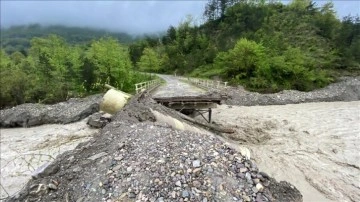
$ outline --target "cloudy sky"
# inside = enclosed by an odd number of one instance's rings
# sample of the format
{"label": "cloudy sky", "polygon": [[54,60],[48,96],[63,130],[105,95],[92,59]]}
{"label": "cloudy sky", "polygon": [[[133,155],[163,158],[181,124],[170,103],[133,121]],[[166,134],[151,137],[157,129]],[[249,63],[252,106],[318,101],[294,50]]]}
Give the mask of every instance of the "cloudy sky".
{"label": "cloudy sky", "polygon": [[[200,0],[186,1],[182,0],[172,1],[168,1],[164,0],[160,1],[125,1],[121,0],[115,1],[66,1],[42,0],[39,1],[1,0],[1,26],[20,25],[32,23],[49,24],[62,24],[74,26],[105,28],[110,30],[123,31],[134,34],[151,33],[165,30],[171,25],[177,26],[180,21],[184,20],[186,15],[191,15],[200,23],[202,20],[202,14],[207,0]],[[360,13],[360,0],[335,0],[334,4],[340,18],[349,14],[355,15]],[[320,5],[327,1],[315,1]]]}

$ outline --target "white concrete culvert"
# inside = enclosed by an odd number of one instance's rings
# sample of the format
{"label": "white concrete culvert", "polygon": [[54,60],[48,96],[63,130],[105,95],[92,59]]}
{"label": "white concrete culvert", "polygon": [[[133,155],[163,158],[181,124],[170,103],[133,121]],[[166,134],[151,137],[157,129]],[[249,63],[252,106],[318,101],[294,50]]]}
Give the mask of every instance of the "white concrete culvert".
{"label": "white concrete culvert", "polygon": [[[237,130],[239,137],[233,136],[231,142],[250,148],[252,156],[261,168],[278,180],[288,181],[297,187],[304,196],[304,201],[360,201],[360,186],[359,182],[360,176],[360,101],[352,102],[337,102],[311,103],[284,105],[243,107],[222,105],[213,110],[213,120],[225,126],[232,126]],[[250,141],[243,141],[243,134],[251,134]]]}

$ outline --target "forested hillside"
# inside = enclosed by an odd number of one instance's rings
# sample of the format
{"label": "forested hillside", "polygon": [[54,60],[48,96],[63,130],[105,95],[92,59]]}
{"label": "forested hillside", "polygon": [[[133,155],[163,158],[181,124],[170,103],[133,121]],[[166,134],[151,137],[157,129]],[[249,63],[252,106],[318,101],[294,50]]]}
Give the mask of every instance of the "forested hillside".
{"label": "forested hillside", "polygon": [[134,92],[134,83],[150,79],[146,76],[138,73],[134,70],[127,47],[119,43],[116,39],[109,37],[101,38],[90,42],[86,44],[77,45],[67,43],[65,39],[55,35],[50,35],[46,37],[33,37],[30,42],[30,47],[26,55],[19,51],[8,54],[2,49],[0,53],[1,62],[0,67],[0,108],[20,104],[27,102],[53,103],[66,100],[71,97],[80,97],[95,93],[104,92],[104,84],[109,84],[117,88],[127,92]]}
{"label": "forested hillside", "polygon": [[335,80],[337,75],[341,75],[345,71],[351,74],[358,74],[360,67],[360,18],[349,16],[342,19],[337,19],[332,3],[327,3],[320,7],[310,0],[294,0],[286,5],[276,1],[252,0],[210,0],[205,9],[204,15],[208,21],[201,25],[193,25],[192,19],[188,18],[177,27],[169,27],[166,35],[160,40],[142,40],[135,43],[130,46],[131,59],[134,65],[144,71],[173,73],[184,74],[198,77],[217,78],[228,80],[235,84],[243,84],[247,89],[263,92],[274,92],[286,89],[294,89],[307,91],[324,86]]}
{"label": "forested hillside", "polygon": [[104,30],[91,28],[71,27],[61,25],[43,26],[36,24],[31,24],[33,25],[14,26],[5,29],[1,29],[1,47],[9,54],[18,51],[26,54],[28,49],[30,48],[30,42],[32,38],[37,37],[45,37],[51,34],[55,34],[65,39],[66,42],[72,44],[84,44],[89,43],[93,40],[106,36],[112,37],[122,43],[129,43],[133,41],[133,37],[125,33],[119,33],[111,32]]}

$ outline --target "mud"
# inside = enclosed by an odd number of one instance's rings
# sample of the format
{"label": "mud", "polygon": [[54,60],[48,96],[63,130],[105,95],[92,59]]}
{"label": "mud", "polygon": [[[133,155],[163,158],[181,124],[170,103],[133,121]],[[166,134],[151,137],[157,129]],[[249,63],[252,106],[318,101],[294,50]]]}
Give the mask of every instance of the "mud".
{"label": "mud", "polygon": [[285,105],[243,107],[222,105],[213,110],[213,119],[216,123],[237,127],[237,135],[227,137],[232,144],[248,147],[251,151],[253,157],[260,167],[267,171],[269,175],[279,180],[287,181],[297,187],[304,196],[304,201],[360,201],[360,188],[359,184],[360,174],[360,141],[359,137],[360,131],[360,101],[352,102],[335,102],[309,103]]}

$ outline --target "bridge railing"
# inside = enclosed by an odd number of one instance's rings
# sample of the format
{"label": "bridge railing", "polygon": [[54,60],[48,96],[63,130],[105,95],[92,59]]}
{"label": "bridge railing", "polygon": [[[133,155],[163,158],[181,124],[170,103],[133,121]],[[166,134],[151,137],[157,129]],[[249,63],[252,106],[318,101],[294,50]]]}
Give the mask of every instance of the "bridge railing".
{"label": "bridge railing", "polygon": [[186,78],[186,80],[195,85],[206,88],[219,89],[223,89],[228,87],[228,82],[217,81],[213,80],[208,80],[204,79],[194,78],[188,77],[190,78]]}
{"label": "bridge railing", "polygon": [[156,80],[152,80],[148,81],[135,84],[136,95],[137,94],[141,92],[149,89],[155,86],[160,84],[161,81],[158,79],[154,79]]}

